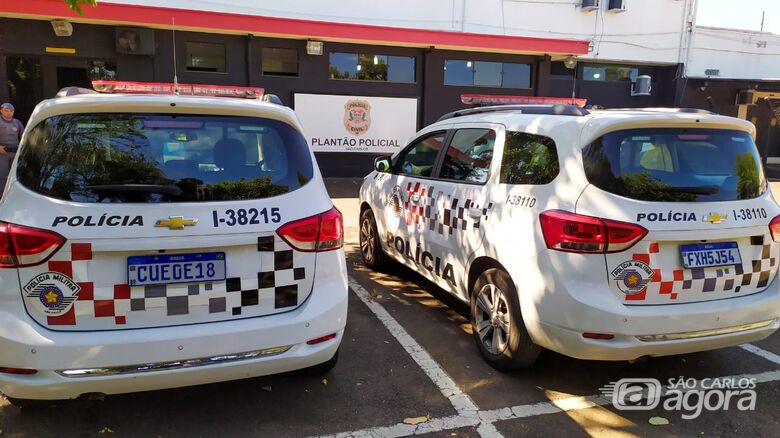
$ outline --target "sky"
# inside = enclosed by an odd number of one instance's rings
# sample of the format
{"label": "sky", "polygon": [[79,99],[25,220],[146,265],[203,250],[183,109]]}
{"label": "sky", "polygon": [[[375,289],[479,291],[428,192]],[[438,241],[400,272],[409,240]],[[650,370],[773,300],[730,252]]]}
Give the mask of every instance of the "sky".
{"label": "sky", "polygon": [[764,22],[764,31],[780,34],[780,0],[698,0],[697,25],[752,30],[760,30],[762,11],[766,11]]}

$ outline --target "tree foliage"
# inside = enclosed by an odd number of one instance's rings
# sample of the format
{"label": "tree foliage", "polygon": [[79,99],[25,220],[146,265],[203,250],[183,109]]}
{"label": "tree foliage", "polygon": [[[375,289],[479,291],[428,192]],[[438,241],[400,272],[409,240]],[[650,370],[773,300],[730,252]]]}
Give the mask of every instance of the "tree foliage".
{"label": "tree foliage", "polygon": [[81,5],[85,5],[95,7],[97,6],[97,0],[65,0],[67,7],[75,11],[81,16],[83,12]]}
{"label": "tree foliage", "polygon": [[738,177],[737,187],[738,199],[753,199],[763,192],[763,186],[761,178],[759,174],[759,166],[753,153],[749,151],[736,156],[735,165],[735,172]]}

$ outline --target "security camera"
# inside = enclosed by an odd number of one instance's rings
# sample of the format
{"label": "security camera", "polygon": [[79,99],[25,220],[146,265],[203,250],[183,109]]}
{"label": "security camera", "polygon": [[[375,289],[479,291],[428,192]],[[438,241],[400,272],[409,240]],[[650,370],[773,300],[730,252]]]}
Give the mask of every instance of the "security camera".
{"label": "security camera", "polygon": [[576,67],[577,62],[577,58],[573,56],[569,56],[564,60],[564,64],[566,68],[573,69]]}
{"label": "security camera", "polygon": [[53,19],[51,23],[53,30],[56,36],[61,37],[71,37],[73,30],[73,25],[66,20],[62,19]]}

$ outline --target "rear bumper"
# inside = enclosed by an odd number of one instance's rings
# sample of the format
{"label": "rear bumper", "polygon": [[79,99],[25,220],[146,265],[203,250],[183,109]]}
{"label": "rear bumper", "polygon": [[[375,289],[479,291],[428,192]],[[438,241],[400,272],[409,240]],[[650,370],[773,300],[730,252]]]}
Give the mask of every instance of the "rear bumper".
{"label": "rear bumper", "polygon": [[[537,303],[529,297],[521,297],[521,306],[526,325],[533,340],[543,347],[574,358],[600,360],[630,360],[645,356],[659,356],[681,354],[727,347],[763,339],[775,332],[780,326],[780,282],[777,275],[764,291],[749,296],[705,302],[649,306],[627,306],[608,300],[594,300],[584,303],[564,291],[546,292]],[[614,339],[604,340],[583,338],[584,332],[614,335]],[[737,327],[762,322],[766,323],[759,327]],[[677,339],[664,339],[664,335],[676,335],[671,337]]]}
{"label": "rear bumper", "polygon": [[631,360],[646,356],[665,356],[717,349],[761,340],[773,334],[780,326],[780,318],[761,328],[719,335],[706,336],[688,339],[649,342],[640,340],[637,336],[627,335],[615,335],[615,339],[605,340],[587,339],[582,337],[582,332],[543,324],[541,328],[546,336],[545,347],[565,355],[580,359],[591,360]]}
{"label": "rear bumper", "polygon": [[[305,303],[293,311],[275,315],[231,321],[159,328],[103,332],[57,332],[44,329],[23,313],[0,310],[0,366],[35,369],[38,373],[31,375],[0,374],[0,392],[14,398],[31,399],[69,399],[88,393],[116,394],[188,386],[285,372],[316,365],[332,359],[340,344],[347,319],[347,285],[343,251],[333,251],[327,254],[328,261],[318,260],[320,266],[341,267],[330,271],[318,270],[313,292]],[[276,348],[290,346],[288,350],[274,355],[249,357],[233,361],[200,364],[196,366],[156,371],[125,373],[105,376],[65,377],[60,373],[64,370],[123,367],[155,363],[167,363]],[[337,338],[309,346],[306,341],[335,333]]]}

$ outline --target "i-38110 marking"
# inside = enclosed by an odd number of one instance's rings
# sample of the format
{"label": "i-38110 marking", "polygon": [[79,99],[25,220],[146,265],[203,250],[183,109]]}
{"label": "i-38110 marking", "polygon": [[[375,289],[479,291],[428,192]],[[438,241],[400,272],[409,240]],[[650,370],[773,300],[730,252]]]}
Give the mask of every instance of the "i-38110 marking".
{"label": "i-38110 marking", "polygon": [[731,210],[735,219],[747,220],[758,219],[763,219],[768,218],[768,214],[765,208],[750,208],[746,209]]}

